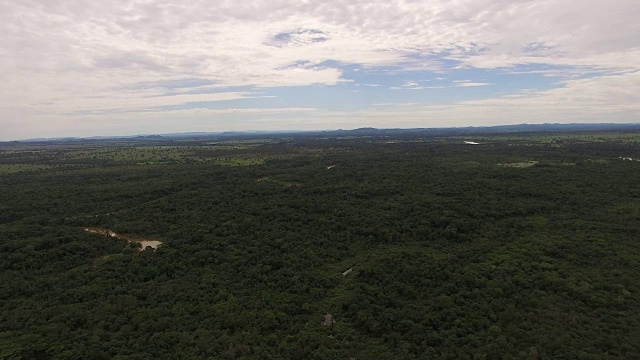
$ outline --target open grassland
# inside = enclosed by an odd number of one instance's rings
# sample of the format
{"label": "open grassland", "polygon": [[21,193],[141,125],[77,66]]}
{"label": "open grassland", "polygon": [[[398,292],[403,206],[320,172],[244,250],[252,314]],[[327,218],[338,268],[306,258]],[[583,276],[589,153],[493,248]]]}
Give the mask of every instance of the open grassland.
{"label": "open grassland", "polygon": [[0,164],[0,174],[9,174],[18,172],[31,171],[38,171],[50,169],[54,168],[54,165],[42,164]]}
{"label": "open grassland", "polygon": [[264,164],[267,160],[294,156],[296,154],[263,154],[258,148],[262,143],[253,142],[245,143],[226,142],[221,144],[210,144],[183,146],[122,146],[84,147],[60,149],[53,147],[49,149],[41,149],[7,150],[0,152],[0,174],[21,171],[29,171],[45,169],[52,169],[68,165],[101,166],[125,166],[138,165],[136,166],[198,162],[206,162],[212,164],[226,166],[247,166]]}
{"label": "open grassland", "polygon": [[640,143],[640,132],[582,132],[580,133],[568,133],[552,134],[544,133],[522,134],[512,134],[485,136],[464,136],[459,138],[467,141],[490,142],[510,142],[514,144],[551,145],[562,145],[570,143],[591,143],[595,142],[626,143]]}
{"label": "open grassland", "polygon": [[[640,141],[640,133],[621,133],[603,132],[599,133],[522,134],[469,136],[433,136],[395,137],[386,136],[379,138],[369,136],[360,138],[348,136],[331,139],[320,138],[302,143],[290,138],[276,138],[212,141],[208,139],[188,142],[183,140],[151,145],[142,140],[124,145],[119,142],[100,146],[93,142],[89,144],[62,143],[40,144],[31,149],[23,143],[0,151],[0,175],[26,171],[35,171],[112,166],[150,166],[195,163],[211,165],[236,167],[249,166],[262,166],[271,161],[279,161],[298,158],[315,158],[361,151],[351,147],[353,143],[366,143],[373,147],[383,147],[389,150],[433,144],[440,146],[458,146],[460,152],[502,149],[517,146],[531,146],[552,149],[589,144],[611,144],[609,151],[585,158],[562,159],[550,152],[543,153],[543,157],[532,159],[509,155],[509,151],[498,151],[499,157],[485,162],[463,157],[450,160],[449,165],[454,168],[474,168],[480,166],[494,166],[508,168],[527,168],[535,166],[551,166],[574,165],[578,163],[601,164],[633,156],[640,158],[638,154],[625,150]],[[330,142],[331,146],[318,146],[323,142]]]}

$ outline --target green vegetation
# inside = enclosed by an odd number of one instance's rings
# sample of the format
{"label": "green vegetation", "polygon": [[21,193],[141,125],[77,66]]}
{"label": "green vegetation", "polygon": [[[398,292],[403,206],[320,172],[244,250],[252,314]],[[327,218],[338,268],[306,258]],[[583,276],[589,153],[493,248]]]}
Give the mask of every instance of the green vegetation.
{"label": "green vegetation", "polygon": [[571,132],[567,133],[540,133],[499,135],[474,137],[465,136],[459,138],[467,140],[492,141],[509,141],[530,145],[547,144],[556,144],[563,145],[569,143],[588,143],[599,142],[622,143],[640,143],[640,133],[636,132],[582,132],[576,133]]}
{"label": "green vegetation", "polygon": [[40,170],[49,169],[53,167],[52,165],[44,164],[23,164],[17,163],[19,164],[0,164],[0,174],[6,174],[24,171],[35,171]]}
{"label": "green vegetation", "polygon": [[[27,163],[30,171],[0,171],[0,359],[535,359],[640,359],[640,249],[637,244],[640,225],[640,162],[619,157],[640,158],[639,134],[601,133],[483,134],[479,137],[422,133],[333,136],[298,135],[285,138],[108,140],[6,145],[0,153],[0,169],[13,169]],[[157,250],[138,251],[126,241],[84,231],[85,227],[101,227],[136,238],[155,238],[163,241]],[[332,314],[336,324],[320,326],[326,313]],[[467,146],[461,139],[481,142]]]}

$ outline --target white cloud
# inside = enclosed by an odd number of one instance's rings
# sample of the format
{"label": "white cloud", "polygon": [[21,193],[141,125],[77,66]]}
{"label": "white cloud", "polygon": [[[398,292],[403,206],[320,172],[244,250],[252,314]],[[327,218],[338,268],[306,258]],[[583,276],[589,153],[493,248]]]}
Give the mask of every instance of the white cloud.
{"label": "white cloud", "polygon": [[455,85],[457,87],[477,87],[493,85],[491,83],[477,82],[462,82]]}
{"label": "white cloud", "polygon": [[[433,70],[445,74],[455,68],[476,68],[491,69],[533,64],[563,68],[529,71],[568,78],[589,73],[599,78],[563,83],[564,87],[540,94],[486,101],[497,109],[515,101],[533,101],[549,111],[566,109],[564,101],[550,101],[564,95],[577,102],[588,94],[602,102],[586,104],[593,112],[587,114],[637,110],[628,92],[638,92],[638,82],[632,79],[623,90],[609,85],[596,90],[587,87],[637,78],[640,67],[640,2],[633,0],[513,0],[434,0],[430,2],[398,0],[378,2],[351,0],[348,6],[341,0],[311,1],[282,0],[241,2],[228,0],[179,2],[175,0],[0,0],[0,79],[4,85],[0,89],[0,127],[18,123],[27,118],[59,124],[61,130],[74,128],[80,120],[65,118],[64,114],[79,112],[139,112],[150,108],[206,101],[221,101],[258,96],[250,91],[223,91],[225,87],[245,86],[259,88],[286,86],[335,85],[345,81],[341,65],[357,65],[365,69],[391,66],[390,72]],[[200,95],[185,89],[138,89],[141,83],[150,84],[184,79],[200,79],[209,83],[198,87]],[[490,83],[468,81],[456,87],[485,86]],[[426,88],[417,84],[395,88],[418,89]],[[616,95],[620,99],[612,109],[609,104]],[[569,90],[578,88],[586,93],[580,94]],[[18,135],[32,130],[26,126]],[[205,94],[214,90],[224,92]]]}
{"label": "white cloud", "polygon": [[420,85],[417,82],[413,81],[407,81],[402,85],[400,86],[404,87],[408,87],[410,88],[417,87]]}
{"label": "white cloud", "polygon": [[[391,1],[383,3],[355,0],[346,8],[338,0],[318,2],[264,1],[241,3],[226,1],[194,1],[187,3],[172,1],[96,1],[89,3],[83,0],[4,0],[2,46],[7,49],[9,68],[18,69],[67,71],[81,69],[108,73],[145,71],[149,75],[186,74],[197,75],[234,85],[246,84],[267,86],[281,84],[281,79],[310,77],[307,83],[323,82],[334,85],[341,73],[315,74],[313,66],[327,60],[371,66],[416,63],[409,55],[445,52],[473,67],[507,66],[520,63],[566,63],[610,67],[637,67],[635,59],[625,59],[630,49],[639,48],[638,35],[639,29],[634,15],[640,12],[640,3],[630,0],[615,0],[605,3],[599,0],[513,1],[507,4],[499,0],[474,0],[417,2]],[[290,76],[274,70],[298,61],[308,61],[309,71]]]}

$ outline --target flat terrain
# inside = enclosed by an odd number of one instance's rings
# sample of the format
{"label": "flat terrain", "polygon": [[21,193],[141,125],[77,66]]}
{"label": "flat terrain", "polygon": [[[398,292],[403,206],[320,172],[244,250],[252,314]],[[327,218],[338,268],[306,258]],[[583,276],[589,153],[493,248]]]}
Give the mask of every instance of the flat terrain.
{"label": "flat terrain", "polygon": [[[495,132],[451,132],[388,132],[257,136],[48,141],[0,143],[0,359],[234,359],[530,359],[602,359],[640,359],[640,243],[640,162],[624,158],[640,159],[640,131]],[[139,251],[128,239],[155,239],[163,245]],[[127,237],[120,238],[84,231],[88,228],[107,229]],[[326,314],[331,314],[336,324],[321,326]]]}

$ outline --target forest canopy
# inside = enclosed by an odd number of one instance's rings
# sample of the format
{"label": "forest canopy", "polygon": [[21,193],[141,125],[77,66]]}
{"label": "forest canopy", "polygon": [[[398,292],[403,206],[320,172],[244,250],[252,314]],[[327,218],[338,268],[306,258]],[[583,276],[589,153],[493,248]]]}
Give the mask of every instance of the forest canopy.
{"label": "forest canopy", "polygon": [[[211,137],[0,143],[0,359],[615,359],[640,358],[640,246],[640,131],[632,131],[480,132],[404,132],[364,131],[359,133],[259,135],[230,138]],[[161,240],[158,248],[143,247],[139,239]],[[89,228],[109,229],[118,236],[85,231]]]}

